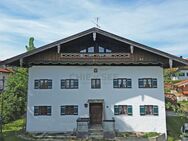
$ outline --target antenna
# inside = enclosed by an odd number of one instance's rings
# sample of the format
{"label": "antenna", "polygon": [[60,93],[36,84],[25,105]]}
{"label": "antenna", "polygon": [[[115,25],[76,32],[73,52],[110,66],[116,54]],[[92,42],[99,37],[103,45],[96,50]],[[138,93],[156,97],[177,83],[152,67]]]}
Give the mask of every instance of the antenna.
{"label": "antenna", "polygon": [[96,17],[94,20],[96,21],[92,21],[98,29],[99,27],[100,29],[99,22],[99,17]]}

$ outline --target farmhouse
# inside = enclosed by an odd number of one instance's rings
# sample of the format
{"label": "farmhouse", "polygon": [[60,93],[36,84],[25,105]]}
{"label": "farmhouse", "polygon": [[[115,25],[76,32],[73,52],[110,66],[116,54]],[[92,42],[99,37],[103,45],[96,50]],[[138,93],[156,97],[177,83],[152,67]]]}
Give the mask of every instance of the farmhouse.
{"label": "farmhouse", "polygon": [[166,133],[166,120],[164,94],[163,73],[163,68],[176,67],[188,65],[187,61],[183,59],[144,45],[96,28],[90,29],[55,42],[48,44],[29,52],[27,52],[1,62],[0,65],[11,66],[20,66],[29,68],[28,96],[27,111],[27,125],[26,130],[29,132],[71,132],[78,129],[79,122],[86,122],[86,126],[91,127],[95,125],[101,126],[104,130],[112,123],[111,130],[122,132],[151,132]]}

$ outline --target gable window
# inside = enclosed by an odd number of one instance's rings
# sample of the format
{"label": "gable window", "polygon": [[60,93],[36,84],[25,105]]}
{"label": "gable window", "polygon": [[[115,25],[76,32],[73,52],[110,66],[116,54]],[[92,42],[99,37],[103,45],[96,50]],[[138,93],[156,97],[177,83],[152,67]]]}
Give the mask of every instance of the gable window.
{"label": "gable window", "polygon": [[130,117],[133,113],[132,112],[132,106],[130,105],[115,105],[114,108],[114,115],[130,115]]}
{"label": "gable window", "polygon": [[113,87],[116,88],[131,88],[132,86],[131,87],[132,83],[131,85],[131,79],[123,78],[116,78],[118,79],[113,79]]}
{"label": "gable window", "polygon": [[61,82],[61,89],[78,89],[78,79],[62,79]]}
{"label": "gable window", "polygon": [[155,78],[140,78],[139,81],[139,88],[157,88],[157,79]]}
{"label": "gable window", "polygon": [[51,106],[34,106],[34,116],[51,116]]}
{"label": "gable window", "polygon": [[99,79],[91,79],[91,88],[94,89],[100,89],[101,87],[101,80]]}
{"label": "gable window", "polygon": [[63,105],[65,106],[61,106],[61,115],[78,115],[78,106],[76,105]]}
{"label": "gable window", "polygon": [[148,115],[156,115],[156,117],[159,113],[158,112],[158,106],[154,105],[141,105],[140,108],[140,114],[141,116]]}
{"label": "gable window", "polygon": [[94,47],[89,47],[88,49],[88,53],[94,53]]}
{"label": "gable window", "polygon": [[179,76],[183,76],[181,77],[185,76],[185,73],[184,72],[180,72],[179,75]]}
{"label": "gable window", "polygon": [[52,89],[52,80],[50,79],[38,79],[40,80],[35,80],[34,83],[34,88],[37,89]]}

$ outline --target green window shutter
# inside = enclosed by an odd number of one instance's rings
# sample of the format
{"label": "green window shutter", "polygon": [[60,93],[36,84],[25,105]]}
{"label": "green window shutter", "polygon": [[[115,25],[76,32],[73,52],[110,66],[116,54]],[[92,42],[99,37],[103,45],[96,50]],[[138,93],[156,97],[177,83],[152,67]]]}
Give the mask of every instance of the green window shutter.
{"label": "green window shutter", "polygon": [[48,89],[52,89],[52,80],[48,80]]}
{"label": "green window shutter", "polygon": [[152,86],[153,88],[157,88],[157,80],[158,79],[154,78],[152,80]]}
{"label": "green window shutter", "polygon": [[65,115],[65,106],[61,106],[61,115]]}
{"label": "green window shutter", "polygon": [[128,115],[133,115],[132,112],[132,106],[130,105],[127,106],[128,110]]}
{"label": "green window shutter", "polygon": [[62,79],[61,82],[61,89],[65,89],[65,79]]}
{"label": "green window shutter", "polygon": [[146,106],[142,105],[140,107],[140,115],[145,115],[145,107]]}
{"label": "green window shutter", "polygon": [[132,84],[131,79],[127,79],[127,88],[131,88],[132,86]]}
{"label": "green window shutter", "polygon": [[34,106],[34,116],[38,116],[39,114],[39,106]]}
{"label": "green window shutter", "polygon": [[114,107],[114,115],[119,115],[119,107],[120,106],[116,105]]}
{"label": "green window shutter", "polygon": [[35,89],[39,89],[39,80],[35,80],[34,83],[34,87]]}
{"label": "green window shutter", "polygon": [[49,115],[50,117],[51,113],[51,106],[47,106],[47,115]]}
{"label": "green window shutter", "polygon": [[74,107],[74,115],[78,115],[78,106],[76,104]]}
{"label": "green window shutter", "polygon": [[118,88],[118,79],[113,79],[113,88]]}
{"label": "green window shutter", "polygon": [[78,79],[74,79],[74,88],[78,88]]}
{"label": "green window shutter", "polygon": [[139,80],[138,84],[139,82],[139,88],[144,88],[144,79],[139,79],[138,82]]}
{"label": "green window shutter", "polygon": [[159,113],[158,114],[159,110],[158,112],[158,106],[154,105],[156,106],[153,106],[153,113],[154,115],[158,115]]}

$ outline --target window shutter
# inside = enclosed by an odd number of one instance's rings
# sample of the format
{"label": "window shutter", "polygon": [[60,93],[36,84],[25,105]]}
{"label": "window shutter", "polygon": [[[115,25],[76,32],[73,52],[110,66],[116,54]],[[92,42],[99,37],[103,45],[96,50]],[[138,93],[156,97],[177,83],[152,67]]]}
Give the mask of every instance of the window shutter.
{"label": "window shutter", "polygon": [[116,105],[114,107],[114,115],[119,115],[119,107],[120,106]]}
{"label": "window shutter", "polygon": [[157,79],[155,78],[153,79],[152,80],[152,86],[153,88],[157,88]]}
{"label": "window shutter", "polygon": [[131,79],[127,79],[127,88],[131,88],[132,86],[132,84]]}
{"label": "window shutter", "polygon": [[34,87],[35,89],[39,89],[39,80],[35,80],[34,83]]}
{"label": "window shutter", "polygon": [[47,115],[51,115],[51,106],[47,106]]}
{"label": "window shutter", "polygon": [[144,83],[143,79],[139,79],[139,88],[144,88]]}
{"label": "window shutter", "polygon": [[65,106],[61,106],[61,115],[65,115]]}
{"label": "window shutter", "polygon": [[78,79],[74,79],[74,88],[78,88]]}
{"label": "window shutter", "polygon": [[39,114],[39,106],[34,106],[34,116],[40,115]]}
{"label": "window shutter", "polygon": [[154,115],[158,115],[158,106],[154,105],[156,106],[153,106],[153,113]]}
{"label": "window shutter", "polygon": [[113,79],[113,86],[114,88],[118,88],[118,79]]}
{"label": "window shutter", "polygon": [[62,79],[61,82],[61,89],[65,89],[65,79]]}
{"label": "window shutter", "polygon": [[76,104],[74,107],[74,115],[78,115],[78,106]]}
{"label": "window shutter", "polygon": [[48,80],[48,89],[52,89],[52,80]]}
{"label": "window shutter", "polygon": [[127,108],[128,114],[128,115],[132,115],[132,106],[130,105],[127,106],[128,110]]}
{"label": "window shutter", "polygon": [[146,106],[142,105],[140,107],[140,115],[145,115],[145,107]]}

